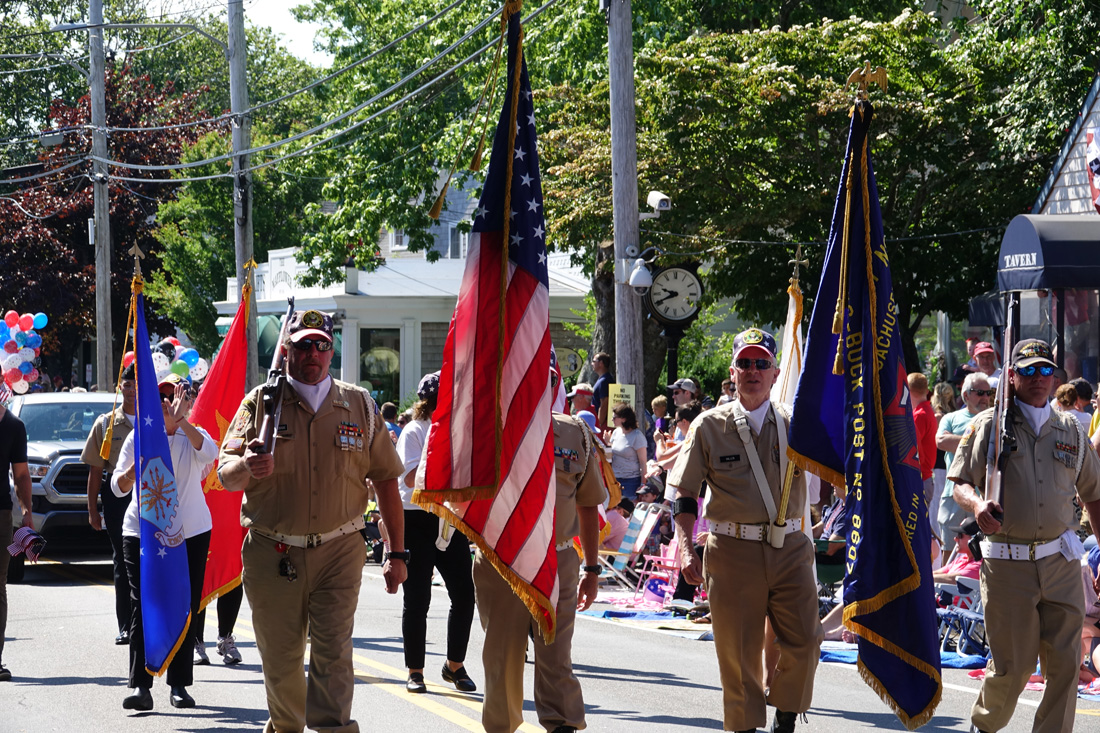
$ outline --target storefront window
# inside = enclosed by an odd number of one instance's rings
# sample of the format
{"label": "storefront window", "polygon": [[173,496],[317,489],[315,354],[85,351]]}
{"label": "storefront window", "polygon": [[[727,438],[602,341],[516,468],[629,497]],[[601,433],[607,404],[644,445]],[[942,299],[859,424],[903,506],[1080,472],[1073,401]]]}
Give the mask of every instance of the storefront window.
{"label": "storefront window", "polygon": [[363,328],[360,334],[360,366],[359,385],[368,390],[376,402],[380,404],[387,402],[400,403],[400,329],[379,329]]}

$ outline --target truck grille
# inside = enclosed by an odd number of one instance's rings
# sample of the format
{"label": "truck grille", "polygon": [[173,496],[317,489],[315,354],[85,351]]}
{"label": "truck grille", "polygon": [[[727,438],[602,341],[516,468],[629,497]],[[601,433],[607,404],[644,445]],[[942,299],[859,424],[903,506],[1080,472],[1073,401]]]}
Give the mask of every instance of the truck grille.
{"label": "truck grille", "polygon": [[53,480],[54,489],[60,494],[77,495],[87,495],[87,482],[89,467],[82,463],[72,463],[62,467]]}

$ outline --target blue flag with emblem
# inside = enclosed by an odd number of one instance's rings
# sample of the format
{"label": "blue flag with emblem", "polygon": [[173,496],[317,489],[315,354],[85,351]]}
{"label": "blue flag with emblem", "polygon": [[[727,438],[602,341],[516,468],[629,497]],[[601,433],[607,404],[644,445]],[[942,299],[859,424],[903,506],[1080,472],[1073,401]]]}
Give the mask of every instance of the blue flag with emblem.
{"label": "blue flag with emblem", "polygon": [[140,585],[146,668],[151,675],[162,675],[182,644],[190,622],[190,589],[187,558],[170,449],[144,315],[144,298],[140,291],[141,280],[135,280],[134,310],[135,374],[137,403],[134,436],[136,486],[134,501],[139,502],[140,532]]}
{"label": "blue flag with emblem", "polygon": [[931,533],[917,453],[916,435],[901,351],[900,329],[868,140],[873,107],[863,100],[852,109],[850,132],[829,238],[827,252],[806,342],[803,372],[796,391],[790,428],[789,455],[794,463],[830,482],[848,487],[852,516],[847,548],[844,590],[844,624],[858,636],[860,674],[911,730],[930,720],[942,694],[937,620],[931,574]]}

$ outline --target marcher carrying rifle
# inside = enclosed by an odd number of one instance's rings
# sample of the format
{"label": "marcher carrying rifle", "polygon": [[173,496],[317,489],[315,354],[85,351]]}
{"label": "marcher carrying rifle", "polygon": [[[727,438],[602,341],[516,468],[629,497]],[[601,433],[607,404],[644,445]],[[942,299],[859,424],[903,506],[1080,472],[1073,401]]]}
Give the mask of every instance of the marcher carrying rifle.
{"label": "marcher carrying rifle", "polygon": [[287,334],[287,328],[294,310],[294,297],[289,297],[288,302],[288,310],[282,321],[279,337],[268,374],[267,381],[262,390],[264,415],[260,433],[264,453],[273,454],[275,445],[275,434],[280,421],[283,399],[286,389],[287,381],[285,372],[286,352],[285,338]]}

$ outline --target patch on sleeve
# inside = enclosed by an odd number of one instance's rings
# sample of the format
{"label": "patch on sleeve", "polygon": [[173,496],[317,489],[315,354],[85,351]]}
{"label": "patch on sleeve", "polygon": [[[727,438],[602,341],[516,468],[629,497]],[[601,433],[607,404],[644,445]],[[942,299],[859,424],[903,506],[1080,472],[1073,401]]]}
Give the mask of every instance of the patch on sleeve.
{"label": "patch on sleeve", "polygon": [[975,431],[975,426],[973,422],[968,425],[963,434],[959,446],[960,448],[968,446],[970,442],[971,438]]}
{"label": "patch on sleeve", "polygon": [[223,449],[227,451],[237,451],[241,449],[244,443],[243,438],[235,437],[227,440],[224,444]]}

